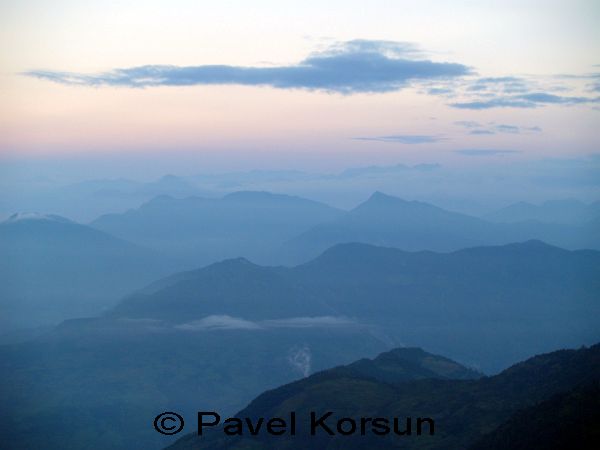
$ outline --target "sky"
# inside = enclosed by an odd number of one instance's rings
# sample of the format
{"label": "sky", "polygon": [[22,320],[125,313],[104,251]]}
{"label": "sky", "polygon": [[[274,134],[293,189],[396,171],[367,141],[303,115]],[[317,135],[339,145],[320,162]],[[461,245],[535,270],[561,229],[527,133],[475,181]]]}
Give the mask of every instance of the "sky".
{"label": "sky", "polygon": [[[84,1],[0,0],[0,159],[4,174],[17,164],[69,166],[83,177],[121,175],[125,166],[133,178],[167,172],[195,172],[290,167],[316,171],[340,170],[357,165],[438,163],[447,166],[466,167],[553,158],[586,158],[598,152],[600,101],[600,1],[419,1],[314,1],[292,2],[270,1]],[[138,163],[149,169],[133,174]]]}

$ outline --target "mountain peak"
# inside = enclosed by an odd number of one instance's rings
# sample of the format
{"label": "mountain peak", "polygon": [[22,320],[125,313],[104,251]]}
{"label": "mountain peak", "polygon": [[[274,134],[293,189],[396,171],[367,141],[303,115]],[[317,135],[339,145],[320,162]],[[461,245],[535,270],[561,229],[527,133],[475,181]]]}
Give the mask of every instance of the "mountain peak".
{"label": "mountain peak", "polygon": [[375,191],[370,197],[367,201],[387,201],[392,200],[396,201],[401,199],[397,197],[391,196],[380,191]]}
{"label": "mountain peak", "polygon": [[541,240],[537,239],[533,239],[521,242],[517,242],[504,245],[505,248],[517,249],[548,250],[557,250],[561,252],[567,251],[565,249],[549,244]]}
{"label": "mountain peak", "polygon": [[403,199],[386,194],[380,191],[374,191],[368,199],[357,206],[355,210],[361,209],[367,207],[383,207],[401,204],[408,203]]}
{"label": "mountain peak", "polygon": [[418,347],[400,347],[380,354],[372,360],[362,359],[348,366],[358,371],[387,382],[396,382],[406,378],[407,372],[411,372],[411,377],[418,378],[438,378],[471,379],[479,378],[482,374],[445,357],[429,353]]}
{"label": "mountain peak", "polygon": [[241,268],[252,269],[264,269],[264,267],[256,264],[244,257],[237,257],[233,258],[225,259],[224,260],[214,263],[206,267],[206,269],[216,269],[220,270],[224,268],[233,269]]}
{"label": "mountain peak", "polygon": [[357,206],[354,210],[359,211],[375,207],[376,208],[392,208],[396,209],[409,207],[410,208],[416,208],[428,210],[435,209],[437,210],[438,208],[430,204],[418,201],[410,201],[394,196],[386,194],[380,191],[375,191],[367,200]]}

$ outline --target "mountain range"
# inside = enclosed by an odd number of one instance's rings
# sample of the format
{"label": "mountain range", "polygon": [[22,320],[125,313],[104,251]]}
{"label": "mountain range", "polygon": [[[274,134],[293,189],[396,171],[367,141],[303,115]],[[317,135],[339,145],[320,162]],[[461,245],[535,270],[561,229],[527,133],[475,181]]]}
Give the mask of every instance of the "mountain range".
{"label": "mountain range", "polygon": [[[600,252],[591,250],[567,251],[535,240],[519,244],[465,249],[449,253],[409,252],[363,244],[337,244],[312,261],[295,267],[261,266],[239,257],[199,269],[177,273],[137,288],[109,310],[94,318],[70,320],[25,342],[0,346],[0,369],[4,375],[0,393],[0,403],[12,406],[0,416],[1,431],[9,448],[156,448],[172,443],[175,438],[159,437],[149,424],[158,412],[174,410],[189,416],[200,408],[232,414],[261,392],[339,364],[345,364],[402,345],[419,346],[459,361],[462,365],[438,358],[399,369],[380,367],[376,371],[363,362],[352,367],[365,376],[374,370],[382,380],[432,377],[469,378],[479,371],[494,373],[527,356],[557,348],[598,342],[598,304]],[[64,226],[75,227],[90,242],[89,233],[107,250],[124,242],[66,220],[31,219],[15,220],[15,224],[63,230]],[[70,270],[86,270],[83,257],[75,258]],[[112,267],[121,276],[126,266]],[[84,247],[74,246],[74,255],[79,255]],[[35,244],[33,249],[53,254]],[[56,233],[48,242],[58,242]]]}
{"label": "mountain range", "polygon": [[107,317],[125,319],[153,319],[176,325],[192,324],[211,316],[226,316],[248,321],[277,321],[316,317],[330,317],[370,326],[385,342],[421,345],[458,360],[480,365],[483,370],[493,372],[523,357],[561,346],[588,344],[600,339],[597,294],[600,290],[600,252],[591,250],[567,251],[535,240],[524,243],[465,249],[449,253],[409,252],[364,244],[341,244],[333,247],[314,260],[292,268],[260,266],[240,258],[217,263],[204,268],[175,275],[126,297],[107,313]]}
{"label": "mountain range", "polygon": [[358,242],[410,250],[451,251],[470,246],[493,245],[537,239],[568,249],[595,248],[600,250],[600,232],[591,211],[589,221],[566,223],[559,219],[562,206],[555,206],[553,210],[556,220],[550,222],[531,220],[532,214],[523,214],[523,220],[501,220],[498,215],[489,220],[446,210],[424,202],[408,201],[378,192],[350,211],[342,211],[317,202],[292,196],[262,192],[241,191],[230,194],[220,199],[197,197],[176,198],[161,196],[125,213],[103,215],[90,223],[92,227],[142,246],[152,248],[192,266],[208,264],[227,258],[244,257],[259,263],[296,265],[312,259],[330,247],[339,243]]}
{"label": "mountain range", "polygon": [[75,219],[80,222],[87,222],[103,214],[117,212],[122,212],[135,207],[159,195],[169,195],[181,197],[192,196],[215,196],[210,189],[205,189],[188,179],[172,175],[166,175],[154,180],[145,182],[122,178],[108,179],[94,179],[65,184],[52,179],[28,180],[15,186],[8,181],[6,186],[7,192],[0,193],[0,217],[9,216],[11,211],[38,211],[44,213],[52,212]]}
{"label": "mountain range", "polygon": [[[413,349],[401,349],[333,371],[331,390],[315,389],[326,399],[347,391],[361,393],[366,379],[364,400],[371,403],[371,386],[376,400],[371,406],[388,411],[378,400],[400,397],[399,412],[425,403],[456,427],[462,427],[468,411],[482,413],[476,424],[455,436],[442,433],[439,442],[451,445],[501,445],[503,439],[492,428],[512,418],[518,408],[552,409],[553,395],[576,389],[568,363],[558,359],[549,366],[535,366],[553,376],[560,389],[544,388],[543,396],[526,390],[531,383],[547,383],[528,372],[516,382],[505,373],[473,382],[482,373],[495,374],[515,362],[552,349],[594,344],[600,340],[600,252],[594,249],[600,229],[594,220],[579,225],[534,222],[498,223],[378,193],[349,212],[297,197],[259,192],[237,192],[218,199],[158,197],[127,213],[102,216],[87,226],[55,215],[17,214],[0,224],[0,293],[3,318],[9,326],[56,323],[66,318],[83,317],[51,328],[38,328],[0,347],[0,368],[3,374],[0,401],[12,408],[0,414],[0,430],[10,448],[157,448],[173,443],[175,438],[159,437],[149,424],[160,411],[174,410],[190,416],[201,407],[232,415],[260,393],[319,371],[398,347],[422,347],[445,358]],[[584,405],[575,390],[561,401]],[[481,412],[471,400],[479,398],[487,405]],[[251,414],[261,411],[262,400],[246,411]],[[459,408],[468,399],[453,423],[451,407]],[[163,181],[176,190],[180,180]],[[532,237],[568,247],[559,248]],[[336,439],[323,445],[342,445]]]}
{"label": "mountain range", "polygon": [[210,263],[227,258],[243,256],[258,261],[272,261],[272,254],[281,243],[319,223],[327,222],[341,215],[342,211],[320,203],[297,197],[260,192],[245,191],[229,194],[219,199],[192,197],[178,199],[167,196],[157,197],[136,209],[130,210],[123,214],[111,214],[102,216],[92,222],[90,226],[113,235],[162,252],[186,261],[196,266]]}
{"label": "mountain range", "polygon": [[[296,197],[262,192],[237,192],[218,199],[191,197],[181,199],[165,196],[158,197],[127,213],[103,215],[89,225],[79,224],[57,216],[47,215],[16,215],[0,224],[0,243],[7,256],[0,266],[0,279],[6,280],[3,286],[7,325],[29,327],[54,323],[65,318],[89,315],[110,307],[123,295],[164,275],[241,256],[257,263],[271,265],[295,265],[312,260],[332,246],[348,242],[360,242],[412,251],[425,250],[448,252],[467,247],[502,244],[536,238],[569,249],[600,248],[600,224],[593,221],[584,226],[534,222],[494,223],[474,217],[444,210],[430,204],[404,200],[377,192],[348,213],[317,202]],[[164,179],[160,183],[180,185],[180,180]],[[313,310],[329,314],[332,308],[325,307]]]}
{"label": "mountain range", "polygon": [[572,249],[591,248],[600,249],[600,232],[595,222],[587,222],[583,225],[568,225],[557,223],[543,223],[532,221],[516,221],[512,223],[496,223],[464,214],[448,211],[424,202],[408,201],[376,191],[369,199],[345,214],[327,223],[319,224],[286,242],[281,253],[282,260],[297,263],[313,258],[336,243],[358,242],[410,250],[451,251],[473,246],[504,244],[532,239],[538,239],[562,247]]}

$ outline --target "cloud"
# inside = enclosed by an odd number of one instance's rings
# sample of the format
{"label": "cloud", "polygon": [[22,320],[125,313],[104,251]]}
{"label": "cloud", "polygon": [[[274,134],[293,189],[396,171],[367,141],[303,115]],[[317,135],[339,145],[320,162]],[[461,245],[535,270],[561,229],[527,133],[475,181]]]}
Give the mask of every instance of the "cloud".
{"label": "cloud", "polygon": [[496,125],[492,123],[492,128],[496,131],[501,133],[518,134],[527,132],[531,133],[532,132],[540,132],[542,131],[541,127],[537,126],[525,127],[514,125],[500,124]]}
{"label": "cloud", "polygon": [[520,131],[520,127],[513,125],[500,124],[495,126],[495,129],[500,132],[505,133],[518,134]]}
{"label": "cloud", "polygon": [[521,126],[509,124],[497,124],[494,122],[489,122],[488,124],[484,124],[474,121],[458,121],[453,123],[469,130],[468,134],[473,135],[493,135],[497,133],[508,133],[512,134],[529,133],[540,132],[543,130],[538,126]]}
{"label": "cloud", "polygon": [[477,110],[482,109],[514,107],[515,108],[535,108],[549,104],[572,105],[581,104],[596,103],[600,103],[600,97],[563,96],[542,92],[531,92],[531,93],[502,97],[464,102],[451,103],[450,106],[461,109],[470,109]]}
{"label": "cloud", "polygon": [[369,178],[380,178],[389,175],[405,174],[412,171],[423,172],[430,172],[441,168],[442,166],[437,163],[423,163],[412,166],[408,166],[403,164],[399,164],[390,166],[372,166],[346,169],[341,173],[333,178],[343,179],[364,177]]}
{"label": "cloud", "polygon": [[[468,110],[483,110],[495,108],[536,108],[551,104],[568,106],[600,103],[600,97],[591,97],[600,90],[599,74],[595,73],[579,75],[562,76],[561,80],[584,83],[577,92],[588,92],[590,96],[556,95],[564,91],[574,90],[574,85],[556,85],[557,77],[512,76],[480,77],[469,67],[459,63],[434,61],[410,43],[376,40],[352,40],[334,44],[322,51],[314,52],[295,64],[275,66],[198,65],[194,66],[150,65],[114,69],[104,72],[88,74],[73,72],[45,70],[31,70],[24,75],[67,85],[90,86],[109,86],[135,88],[158,86],[230,85],[263,86],[281,89],[298,89],[350,95],[360,93],[383,93],[397,91],[407,87],[416,87],[419,93],[445,98],[450,107]],[[363,139],[412,144],[436,142],[440,138],[414,136],[414,140],[404,136],[383,136]],[[474,131],[470,134],[492,134]]]}
{"label": "cloud", "polygon": [[514,98],[496,98],[489,100],[481,100],[451,103],[450,106],[460,109],[469,109],[476,110],[503,107],[502,108],[508,107],[521,108],[534,108],[539,106],[533,102],[521,100]]}
{"label": "cloud", "polygon": [[518,96],[518,98],[528,101],[544,104],[569,104],[592,103],[600,102],[600,98],[576,97],[562,96],[541,92],[535,92]]}
{"label": "cloud", "polygon": [[504,92],[505,93],[510,93],[527,92],[529,89],[529,82],[523,78],[512,76],[506,76],[502,77],[485,77],[476,79],[467,87],[467,91],[473,91],[478,92],[491,90]]}
{"label": "cloud", "polygon": [[589,90],[593,92],[600,92],[600,81],[598,82],[589,84],[588,87]]}
{"label": "cloud", "polygon": [[205,331],[218,330],[233,330],[237,329],[250,330],[258,330],[262,328],[261,326],[254,322],[226,315],[211,315],[202,319],[175,326],[176,329],[191,331],[200,331],[207,330]]}
{"label": "cloud", "polygon": [[364,92],[387,92],[402,89],[414,81],[459,77],[470,73],[470,69],[461,63],[435,62],[424,58],[417,52],[412,44],[386,41],[354,40],[333,45],[325,51],[310,54],[306,59],[294,65],[274,67],[217,65],[181,66],[153,65],[115,69],[108,72],[92,74],[37,70],[26,72],[28,76],[70,85],[143,87],[160,86],[222,85],[226,84],[260,86],[267,86],[284,89],[305,89],[350,94]]}
{"label": "cloud", "polygon": [[356,140],[371,141],[385,142],[389,142],[407,144],[414,144],[433,143],[445,140],[445,138],[441,136],[431,135],[389,135],[387,136],[363,137],[356,137],[352,139]]}
{"label": "cloud", "polygon": [[427,93],[430,95],[449,95],[454,94],[454,90],[450,88],[446,87],[435,87],[427,89]]}
{"label": "cloud", "polygon": [[[588,83],[599,81],[598,74],[592,74],[549,76],[530,76],[474,77],[470,76],[438,81],[433,80],[429,83],[437,83],[436,88],[453,87],[455,91],[454,99],[448,106],[460,109],[481,110],[496,108],[536,108],[551,104],[569,106],[574,105],[595,104],[600,102],[600,97],[588,96],[584,94],[573,95],[565,94],[565,92],[594,92],[593,86]],[[557,79],[561,81],[557,85]]]}
{"label": "cloud", "polygon": [[473,121],[457,121],[453,124],[467,128],[478,128],[483,126],[478,122],[474,121]]}
{"label": "cloud", "polygon": [[[600,92],[600,72],[592,72],[594,73],[578,74],[561,74],[556,76],[557,78],[568,79],[583,80],[588,81],[585,86],[586,90],[590,92]],[[591,67],[600,67],[599,65],[594,65]]]}
{"label": "cloud", "polygon": [[327,316],[303,317],[296,317],[285,319],[280,319],[257,321],[250,321],[242,318],[225,315],[211,315],[201,319],[177,325],[173,328],[180,330],[189,331],[242,330],[263,330],[275,328],[308,328],[321,327],[344,326],[358,326],[356,322],[345,317]]}
{"label": "cloud", "polygon": [[311,373],[312,354],[309,347],[305,345],[301,348],[295,347],[291,349],[288,354],[288,361],[294,368],[298,369],[303,376],[306,377]]}
{"label": "cloud", "polygon": [[328,316],[319,316],[315,317],[299,317],[287,319],[273,320],[267,320],[263,322],[265,326],[279,328],[305,328],[320,327],[343,326],[351,326],[356,325],[356,322],[344,317]]}
{"label": "cloud", "polygon": [[457,153],[468,156],[497,156],[501,155],[521,153],[521,151],[515,150],[493,149],[463,149],[461,150],[456,150],[455,153]]}
{"label": "cloud", "polygon": [[476,82],[484,84],[488,84],[493,83],[491,84],[504,83],[510,82],[512,83],[517,82],[522,83],[523,81],[522,79],[517,77],[511,76],[505,76],[501,77],[487,77],[479,78]]}

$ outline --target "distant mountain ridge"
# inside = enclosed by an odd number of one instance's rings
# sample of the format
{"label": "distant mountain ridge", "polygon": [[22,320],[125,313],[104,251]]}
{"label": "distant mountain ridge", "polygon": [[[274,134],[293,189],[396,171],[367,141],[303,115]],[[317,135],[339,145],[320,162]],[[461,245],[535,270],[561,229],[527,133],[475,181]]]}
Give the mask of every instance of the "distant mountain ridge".
{"label": "distant mountain ridge", "polygon": [[0,205],[0,216],[8,217],[13,211],[22,210],[40,211],[44,213],[55,213],[72,218],[79,222],[88,222],[103,214],[122,211],[139,206],[143,202],[147,201],[158,195],[185,196],[216,196],[211,190],[197,185],[187,177],[165,175],[157,179],[150,181],[137,181],[122,178],[100,179],[85,180],[67,184],[48,179],[37,183],[25,183],[19,186],[8,196],[4,196]]}
{"label": "distant mountain ridge", "polygon": [[29,213],[14,215],[0,224],[0,248],[2,255],[0,262],[0,304],[2,308],[4,325],[10,327],[53,324],[66,318],[98,313],[135,288],[180,267],[154,252],[92,228],[59,216]]}
{"label": "distant mountain ridge", "polygon": [[486,245],[497,245],[536,239],[570,249],[591,248],[600,249],[600,233],[592,223],[582,226],[567,225],[552,223],[548,224],[533,222],[495,223],[465,214],[448,211],[424,202],[408,201],[376,191],[370,198],[347,213],[327,223],[320,224],[288,241],[281,252],[282,258],[289,258],[289,262],[295,263],[302,262],[315,257],[328,248],[339,243],[357,242],[398,248],[410,251],[422,250],[443,251],[453,251],[461,248]]}
{"label": "distant mountain ridge", "polygon": [[496,222],[511,223],[529,221],[536,221],[550,223],[562,224],[583,225],[595,219],[600,218],[600,201],[588,204],[582,202],[577,200],[553,200],[537,205],[525,202],[519,202],[485,215],[485,219]]}
{"label": "distant mountain ridge", "polygon": [[424,202],[408,201],[376,191],[364,202],[349,211],[342,211],[318,202],[297,197],[260,191],[239,191],[218,199],[197,197],[175,198],[163,195],[156,197],[139,207],[122,214],[103,215],[90,224],[95,228],[179,258],[191,265],[204,265],[227,258],[242,256],[264,264],[282,264],[295,265],[312,259],[333,245],[341,243],[358,242],[410,250],[451,251],[467,247],[504,244],[532,239],[538,239],[569,249],[592,248],[600,249],[600,233],[594,223],[576,224],[548,223],[529,221],[514,221],[510,223],[500,223],[446,210]]}
{"label": "distant mountain ridge", "polygon": [[[591,250],[570,251],[551,246],[539,241],[529,241],[524,243],[465,249],[450,253],[410,252],[364,244],[339,244],[312,261],[292,268],[259,266],[244,259],[227,260],[204,268],[175,275],[127,297],[108,313],[107,317],[127,319],[153,319],[181,325],[212,316],[226,316],[249,320],[277,320],[301,317],[345,317],[375,328],[383,340],[425,345],[435,351],[463,361],[477,360],[486,371],[493,371],[511,361],[558,346],[579,345],[600,339],[599,307],[596,293],[600,291],[600,252]],[[506,339],[519,345],[505,346]]]}
{"label": "distant mountain ridge", "polygon": [[122,214],[111,214],[102,216],[90,223],[92,227],[181,258],[196,266],[210,263],[229,257],[242,256],[265,262],[281,243],[315,224],[328,221],[340,215],[342,211],[314,201],[292,196],[253,191],[231,193],[219,199],[196,197],[178,199],[168,196],[159,196],[137,208]]}

